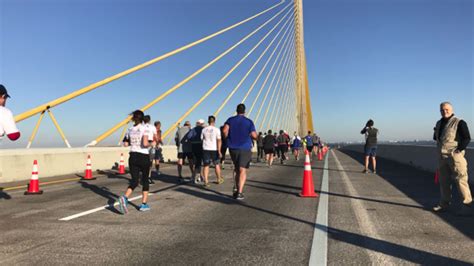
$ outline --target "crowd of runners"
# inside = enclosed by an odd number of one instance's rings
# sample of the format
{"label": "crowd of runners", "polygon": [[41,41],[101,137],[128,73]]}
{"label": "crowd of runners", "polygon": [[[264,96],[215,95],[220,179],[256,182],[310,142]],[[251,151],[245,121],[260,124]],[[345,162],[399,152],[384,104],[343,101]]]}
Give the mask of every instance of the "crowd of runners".
{"label": "crowd of runners", "polygon": [[[245,116],[245,104],[239,104],[236,109],[237,115],[230,117],[220,128],[216,127],[216,117],[210,115],[206,121],[199,119],[193,128],[190,121],[185,121],[184,126],[178,126],[174,139],[177,149],[177,170],[179,183],[192,183],[206,188],[210,187],[210,181],[209,174],[211,166],[215,169],[215,184],[222,184],[224,180],[220,169],[224,169],[227,150],[232,161],[233,177],[233,197],[238,200],[244,200],[243,192],[247,175],[247,170],[252,163],[252,149],[257,148],[257,163],[264,162],[271,169],[274,159],[283,164],[290,159],[289,151],[296,161],[300,159],[300,150],[304,147],[310,153],[316,155],[322,147],[322,142],[317,135],[309,131],[306,136],[300,137],[295,131],[291,137],[285,129],[274,133],[270,130],[264,133],[260,132],[257,134],[253,121]],[[123,214],[127,213],[128,198],[136,187],[141,183],[142,187],[142,203],[139,208],[140,211],[147,211],[151,209],[147,203],[149,186],[154,183],[153,178],[161,175],[160,164],[164,160],[162,150],[163,141],[161,131],[161,124],[159,120],[151,124],[151,117],[138,110],[132,113],[133,126],[128,129],[123,140],[124,146],[130,146],[129,169],[131,176],[131,181],[123,196],[119,197],[118,209]],[[191,174],[188,178],[183,175],[183,167],[187,164]]]}

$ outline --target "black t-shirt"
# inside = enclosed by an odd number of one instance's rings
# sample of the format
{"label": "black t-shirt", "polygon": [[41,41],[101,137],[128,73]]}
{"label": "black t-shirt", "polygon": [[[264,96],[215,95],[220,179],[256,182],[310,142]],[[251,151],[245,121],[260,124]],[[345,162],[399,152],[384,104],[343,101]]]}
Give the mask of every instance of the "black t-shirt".
{"label": "black t-shirt", "polygon": [[274,147],[275,141],[275,137],[272,135],[268,135],[263,139],[263,143],[264,149],[273,149]]}

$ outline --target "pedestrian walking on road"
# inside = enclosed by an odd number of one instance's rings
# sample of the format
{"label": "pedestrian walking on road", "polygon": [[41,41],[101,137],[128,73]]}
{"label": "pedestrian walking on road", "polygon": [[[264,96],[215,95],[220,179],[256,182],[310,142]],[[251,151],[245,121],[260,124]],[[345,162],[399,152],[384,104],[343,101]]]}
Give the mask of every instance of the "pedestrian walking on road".
{"label": "pedestrian walking on road", "polygon": [[220,127],[221,137],[221,155],[220,159],[221,169],[224,169],[224,167],[226,156],[227,151],[228,147],[227,142],[227,138],[224,137],[224,133],[223,132],[224,126],[222,126]]}
{"label": "pedestrian walking on road", "polygon": [[201,168],[202,167],[203,151],[203,143],[201,138],[201,134],[204,127],[205,122],[203,119],[199,119],[196,123],[196,125],[187,135],[188,140],[191,142],[193,158],[194,166],[194,170],[192,174],[192,181],[197,184],[203,181]]}
{"label": "pedestrian walking on road", "polygon": [[9,109],[5,107],[7,100],[10,96],[4,86],[0,84],[0,140],[6,135],[9,140],[15,141],[20,138],[20,133],[17,127],[12,113]]}
{"label": "pedestrian walking on road", "polygon": [[188,140],[187,135],[191,129],[191,125],[189,121],[186,121],[183,127],[178,128],[175,136],[175,140],[178,150],[177,158],[178,158],[177,164],[178,176],[178,182],[181,183],[185,181],[182,175],[182,168],[187,158],[189,165],[189,167],[192,174],[194,171],[194,166],[192,154],[192,149],[191,142]]}
{"label": "pedestrian walking on road", "polygon": [[286,159],[286,154],[288,151],[288,145],[289,139],[287,135],[285,134],[283,130],[280,130],[279,134],[277,138],[278,147],[280,155],[280,163],[283,164]]}
{"label": "pedestrian walking on road", "polygon": [[272,130],[268,130],[268,134],[264,137],[263,142],[264,148],[264,152],[266,157],[267,165],[270,169],[272,165],[274,157],[275,149],[274,147],[275,139],[274,135],[272,135]]}
{"label": "pedestrian walking on road", "polygon": [[299,150],[301,146],[301,139],[297,133],[296,131],[295,131],[290,143],[291,143],[291,149],[296,161],[300,160],[299,159]]}
{"label": "pedestrian walking on road", "polygon": [[257,139],[257,162],[260,162],[262,160],[264,151],[263,150],[263,138],[262,132],[259,132]]}
{"label": "pedestrian walking on road", "polygon": [[360,133],[365,134],[366,144],[365,142],[364,153],[364,163],[365,169],[364,167],[363,173],[368,173],[369,169],[369,158],[370,156],[372,163],[373,171],[374,175],[376,172],[376,159],[377,143],[378,129],[374,127],[374,122],[372,119],[368,120],[364,128],[362,129]]}
{"label": "pedestrian walking on road", "polygon": [[281,156],[280,155],[280,151],[277,139],[278,137],[277,132],[275,132],[273,136],[274,136],[274,147],[273,145],[274,153],[274,157],[276,154],[276,156],[279,160]]}
{"label": "pedestrian walking on road", "polygon": [[142,191],[142,203],[138,210],[143,211],[147,211],[151,208],[147,205],[149,186],[148,178],[150,167],[149,147],[153,141],[153,133],[143,123],[144,115],[141,110],[137,110],[132,113],[132,120],[134,125],[128,129],[123,142],[125,147],[130,146],[129,166],[131,177],[130,183],[124,195],[118,198],[119,203],[118,208],[120,213],[124,214],[128,213],[128,199],[132,192],[140,183],[140,177],[141,175]]}
{"label": "pedestrian walking on road", "polygon": [[161,175],[160,168],[160,163],[164,160],[162,150],[163,140],[162,142],[162,137],[161,122],[159,121],[155,121],[154,123],[156,135],[155,144],[155,149],[154,160],[156,173],[158,176]]}
{"label": "pedestrian walking on road", "polygon": [[243,191],[247,175],[247,169],[249,169],[252,156],[252,140],[257,140],[257,133],[253,121],[245,116],[245,105],[240,103],[237,107],[237,115],[229,118],[225,123],[224,128],[224,136],[228,138],[228,145],[231,157],[234,164],[235,180],[234,198],[240,200],[244,199]]}
{"label": "pedestrian walking on road", "polygon": [[206,127],[202,130],[201,137],[203,144],[203,163],[204,167],[203,171],[204,183],[204,187],[209,187],[208,179],[209,173],[209,169],[211,162],[215,165],[216,183],[221,185],[223,182],[223,178],[221,177],[220,162],[219,160],[222,155],[221,152],[221,134],[220,130],[215,126],[215,122],[216,118],[213,116],[209,116],[208,119],[209,126]]}
{"label": "pedestrian walking on road", "polygon": [[447,102],[440,103],[440,111],[442,118],[436,124],[434,131],[434,140],[436,141],[439,155],[439,171],[440,175],[439,180],[441,198],[439,204],[434,207],[432,211],[439,212],[446,211],[451,202],[452,192],[451,183],[456,184],[462,201],[462,208],[457,214],[462,216],[466,216],[472,214],[472,206],[473,204],[472,197],[468,182],[468,173],[467,162],[465,158],[465,150],[471,140],[469,130],[466,122],[454,115],[451,103]]}
{"label": "pedestrian walking on road", "polygon": [[157,136],[157,132],[155,127],[150,124],[151,119],[150,115],[145,115],[144,117],[144,121],[143,121],[146,128],[146,130],[151,131],[153,135],[153,140],[150,146],[149,146],[150,166],[148,177],[148,181],[150,184],[154,184],[155,183],[152,178],[152,170],[153,164],[155,157],[155,149]]}
{"label": "pedestrian walking on road", "polygon": [[306,149],[310,155],[312,155],[313,147],[314,146],[313,139],[311,135],[311,131],[308,131],[308,134],[304,137],[303,142],[306,148]]}

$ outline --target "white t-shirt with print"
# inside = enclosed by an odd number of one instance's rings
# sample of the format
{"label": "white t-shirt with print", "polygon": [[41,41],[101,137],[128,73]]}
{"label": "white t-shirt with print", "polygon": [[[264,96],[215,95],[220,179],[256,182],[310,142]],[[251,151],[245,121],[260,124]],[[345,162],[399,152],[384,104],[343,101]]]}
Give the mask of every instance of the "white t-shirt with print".
{"label": "white t-shirt with print", "polygon": [[201,134],[201,138],[203,141],[203,150],[212,151],[217,151],[217,140],[221,140],[221,134],[220,129],[214,126],[208,126],[203,129]]}
{"label": "white t-shirt with print", "polygon": [[0,106],[0,137],[1,137],[5,134],[9,134],[19,132],[19,131],[16,126],[12,112],[7,108],[2,106]]}
{"label": "white t-shirt with print", "polygon": [[148,137],[148,140],[151,141],[153,140],[153,133],[148,127],[143,124],[138,124],[140,125],[130,127],[127,132],[125,138],[130,140],[130,152],[136,152],[144,154],[149,154],[149,150],[148,148],[143,146],[142,143],[142,138],[144,137]]}

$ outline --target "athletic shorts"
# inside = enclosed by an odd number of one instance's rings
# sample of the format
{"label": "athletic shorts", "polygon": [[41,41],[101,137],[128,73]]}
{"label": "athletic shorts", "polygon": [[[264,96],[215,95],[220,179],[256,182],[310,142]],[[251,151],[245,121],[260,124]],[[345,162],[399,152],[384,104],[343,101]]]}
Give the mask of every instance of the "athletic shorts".
{"label": "athletic shorts", "polygon": [[274,149],[264,149],[264,153],[267,154],[274,154]]}
{"label": "athletic shorts", "polygon": [[377,146],[372,146],[368,147],[365,147],[365,152],[364,150],[365,156],[369,156],[374,157],[376,156]]}
{"label": "athletic shorts", "polygon": [[156,148],[155,150],[154,159],[157,160],[161,161],[163,158],[162,152],[162,148]]}
{"label": "athletic shorts", "polygon": [[296,151],[300,150],[299,149],[299,147],[294,147],[292,148],[291,148],[293,152]]}
{"label": "athletic shorts", "polygon": [[214,164],[218,164],[219,162],[219,157],[217,151],[212,151],[204,150],[203,153],[203,165],[205,166],[209,166],[211,163],[212,161]]}
{"label": "athletic shorts", "polygon": [[235,167],[236,168],[241,167],[239,168],[244,168],[248,169],[250,165],[252,154],[251,150],[245,150],[233,149],[229,149],[231,158]]}
{"label": "athletic shorts", "polygon": [[288,146],[286,145],[280,145],[279,147],[280,151],[284,153],[288,152]]}
{"label": "athletic shorts", "polygon": [[193,157],[192,153],[190,152],[179,152],[177,156],[179,160],[180,159],[186,160],[184,159],[188,158],[186,159],[192,159]]}
{"label": "athletic shorts", "polygon": [[312,152],[313,148],[313,146],[306,146],[306,149],[309,151],[307,152]]}

